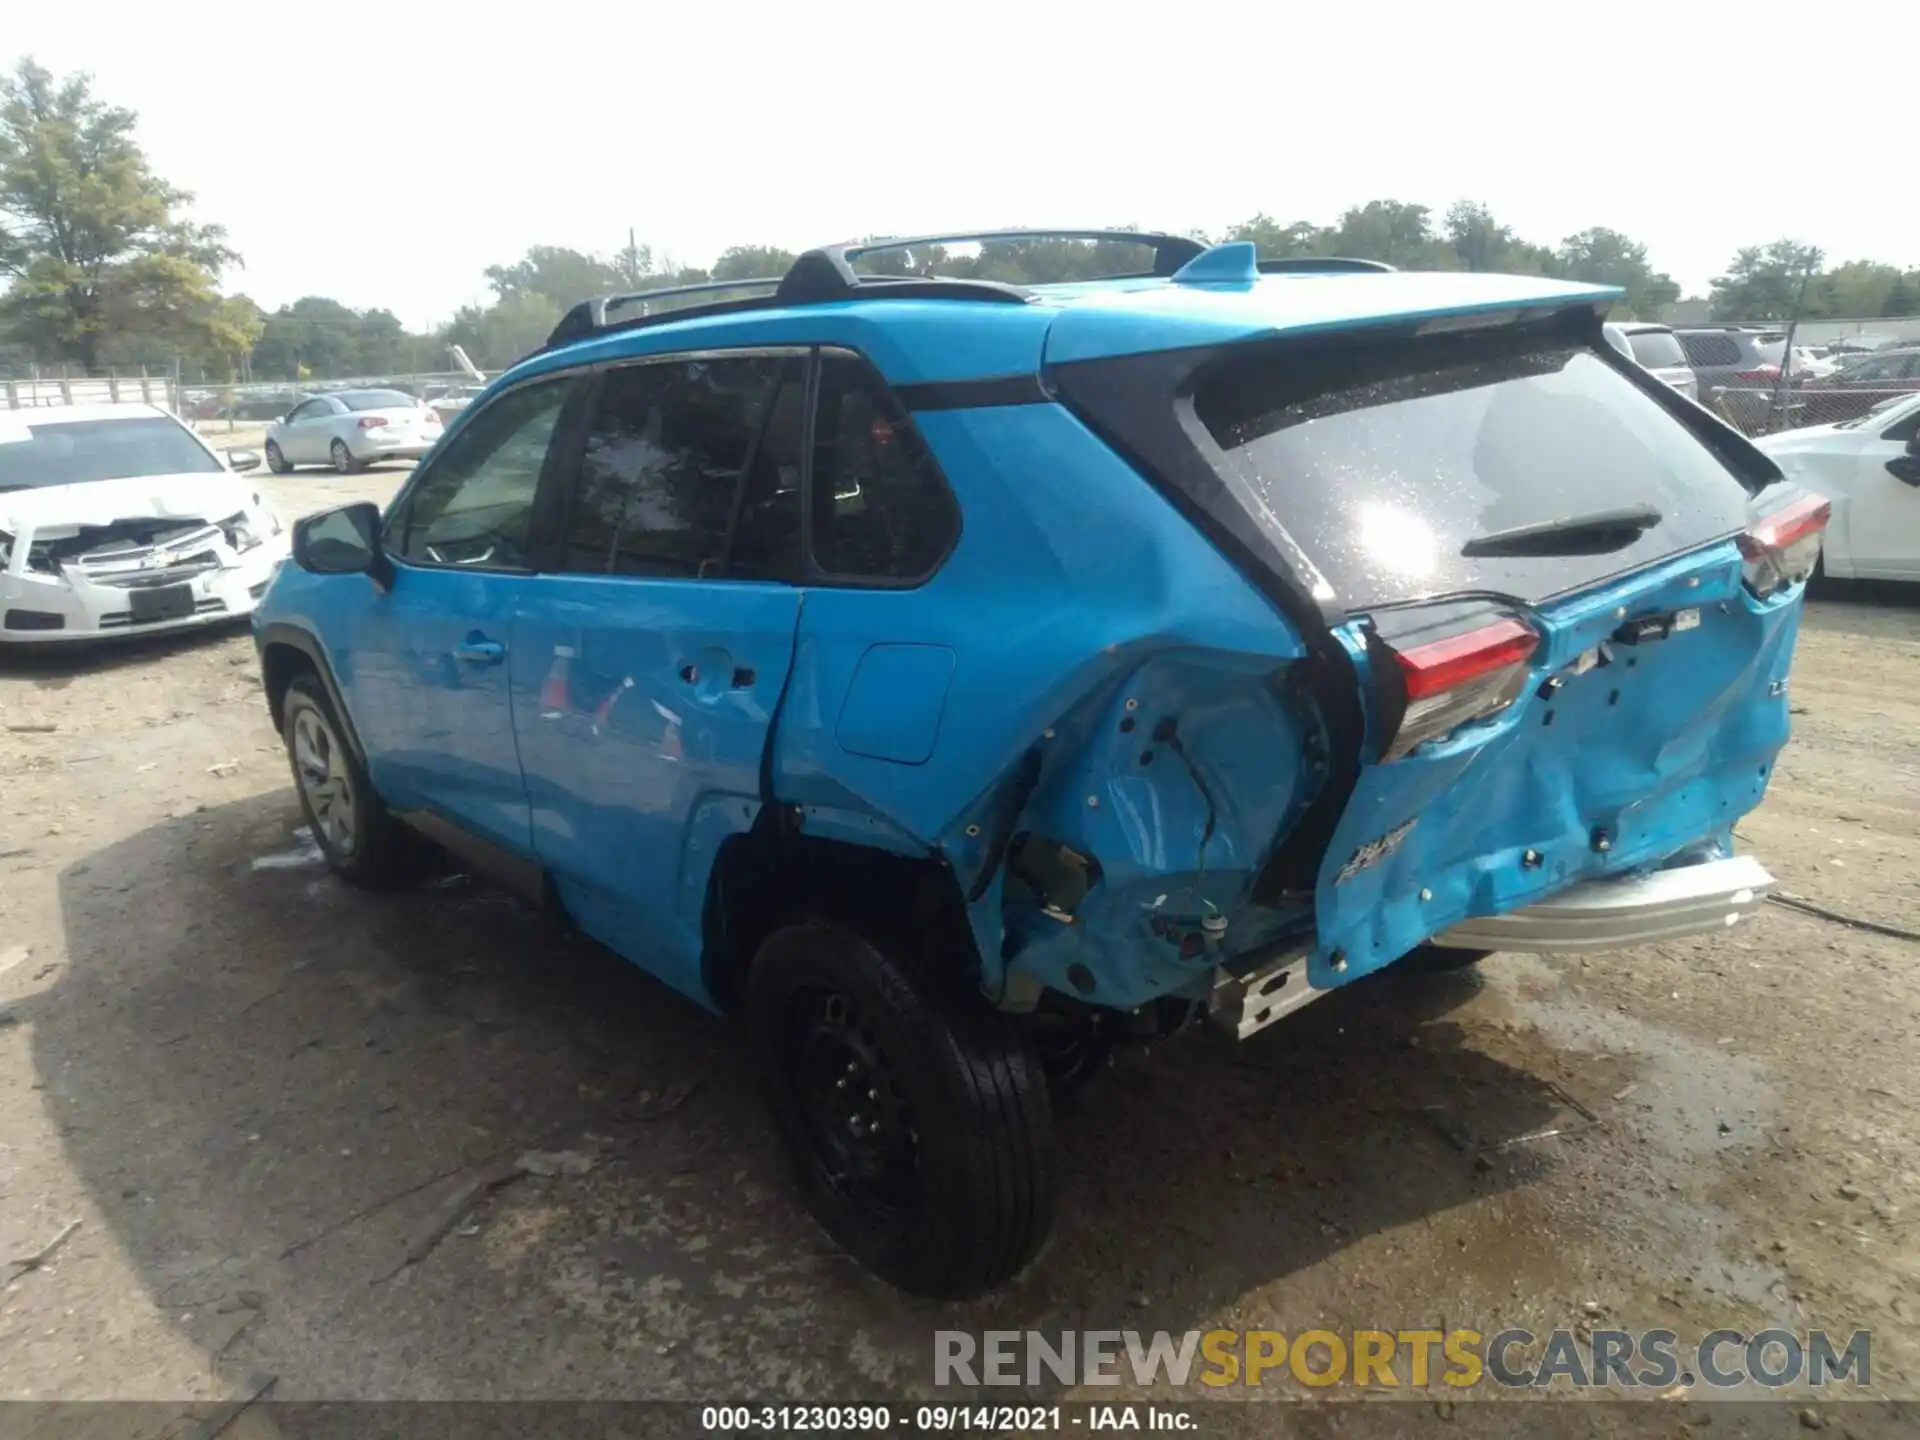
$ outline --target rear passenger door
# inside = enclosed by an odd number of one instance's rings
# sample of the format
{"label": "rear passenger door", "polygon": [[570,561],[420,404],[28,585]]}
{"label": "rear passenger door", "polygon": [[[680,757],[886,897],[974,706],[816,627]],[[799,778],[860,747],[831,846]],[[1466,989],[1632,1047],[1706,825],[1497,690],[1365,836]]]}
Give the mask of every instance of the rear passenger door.
{"label": "rear passenger door", "polygon": [[346,409],[340,402],[329,397],[317,397],[302,407],[291,422],[290,429],[297,452],[287,458],[303,462],[318,463],[330,460],[330,443],[334,433],[334,419]]}
{"label": "rear passenger door", "polygon": [[789,669],[800,606],[801,466],[809,351],[797,347],[659,357],[610,366],[597,377],[552,554],[519,603],[508,653],[515,729],[531,809],[533,844],[569,912],[587,932],[691,994],[700,995],[701,909],[712,843],[751,824],[760,804],[762,756]]}

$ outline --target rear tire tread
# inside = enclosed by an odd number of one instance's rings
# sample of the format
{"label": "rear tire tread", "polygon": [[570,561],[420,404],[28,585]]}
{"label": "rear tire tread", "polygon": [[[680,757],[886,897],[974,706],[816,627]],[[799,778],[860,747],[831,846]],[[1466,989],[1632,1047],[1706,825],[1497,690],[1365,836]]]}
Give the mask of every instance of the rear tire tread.
{"label": "rear tire tread", "polygon": [[[749,977],[747,1009],[771,1109],[796,1154],[795,1166],[812,1213],[833,1238],[890,1282],[912,1292],[944,1299],[969,1299],[1013,1277],[1041,1249],[1051,1220],[1055,1166],[1047,1088],[1041,1066],[1016,1027],[978,1001],[952,1001],[898,959],[896,952],[843,925],[810,919],[775,931],[763,942]],[[774,1042],[788,996],[784,982],[804,968],[863,992],[875,1004],[877,1028],[922,1042],[904,1047],[922,1085],[941,1100],[919,1122],[922,1150],[944,1142],[950,1153],[926,1162],[946,1173],[954,1185],[933,1197],[941,1213],[917,1222],[923,1234],[930,1224],[951,1240],[945,1252],[902,1246],[901,1237],[859,1234],[860,1221],[817,1182],[799,1155],[800,1140],[793,1137],[778,1059],[785,1049]]]}

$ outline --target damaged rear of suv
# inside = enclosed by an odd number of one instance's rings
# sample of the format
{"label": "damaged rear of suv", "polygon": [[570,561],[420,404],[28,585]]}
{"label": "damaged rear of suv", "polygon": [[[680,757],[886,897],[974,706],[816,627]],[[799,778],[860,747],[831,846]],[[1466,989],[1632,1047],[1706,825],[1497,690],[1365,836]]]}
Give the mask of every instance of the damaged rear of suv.
{"label": "damaged rear of suv", "polygon": [[1016,1274],[1046,1236],[1054,1191],[1050,1093],[1081,1078],[1109,1041],[1206,1020],[1239,1037],[1402,958],[1601,949],[1725,929],[1753,913],[1773,881],[1730,843],[1787,737],[1786,673],[1827,504],[1791,485],[1751,444],[1604,344],[1611,290],[1510,276],[1403,274],[1355,261],[1256,262],[1252,247],[1082,231],[1071,243],[1144,251],[1139,268],[1049,285],[986,280],[1040,251],[1031,236],[987,236],[975,269],[956,268],[954,240],[889,242],[905,263],[874,272],[859,246],[808,252],[789,274],[676,312],[671,291],[587,303],[468,411],[383,518],[362,506],[307,519],[256,623],[268,693],[320,843],[339,872],[372,883],[394,868],[403,821],[453,846],[704,1004],[744,1013],[767,1098],[812,1211],[845,1247],[894,1283],[935,1296],[971,1295]]}

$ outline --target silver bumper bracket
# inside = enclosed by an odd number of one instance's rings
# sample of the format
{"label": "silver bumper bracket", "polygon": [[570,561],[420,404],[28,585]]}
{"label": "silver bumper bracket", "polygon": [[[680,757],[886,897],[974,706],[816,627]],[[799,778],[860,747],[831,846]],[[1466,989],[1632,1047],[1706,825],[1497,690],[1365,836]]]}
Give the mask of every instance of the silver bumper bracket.
{"label": "silver bumper bracket", "polygon": [[1445,947],[1539,953],[1569,953],[1613,949],[1733,928],[1754,914],[1777,883],[1768,871],[1751,856],[1738,856],[1634,876],[1580,882],[1533,905],[1501,915],[1471,918],[1433,937],[1431,943]]}

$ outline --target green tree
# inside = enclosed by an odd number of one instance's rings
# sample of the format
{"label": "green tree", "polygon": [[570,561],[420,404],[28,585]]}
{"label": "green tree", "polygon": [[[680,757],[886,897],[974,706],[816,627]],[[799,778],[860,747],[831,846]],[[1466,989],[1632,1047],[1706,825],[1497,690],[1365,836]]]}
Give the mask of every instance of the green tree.
{"label": "green tree", "polygon": [[1319,253],[1381,261],[1402,269],[1450,269],[1459,266],[1449,247],[1432,233],[1429,207],[1393,200],[1375,200],[1347,210],[1324,237],[1324,247]]}
{"label": "green tree", "polygon": [[330,297],[306,296],[264,318],[261,336],[253,351],[252,364],[255,373],[263,378],[296,379],[304,375],[316,378],[343,378],[359,373],[358,313]]}
{"label": "green tree", "polygon": [[1233,227],[1220,237],[1220,241],[1246,241],[1254,243],[1259,257],[1277,259],[1326,253],[1326,232],[1309,222],[1299,221],[1284,225],[1263,212]]}
{"label": "green tree", "polygon": [[1496,221],[1485,204],[1462,200],[1449,207],[1443,225],[1443,237],[1458,269],[1474,271],[1537,275],[1557,274],[1558,258],[1550,248],[1521,240],[1510,227]]}
{"label": "green tree", "polygon": [[1586,283],[1617,286],[1623,290],[1622,308],[1637,318],[1654,318],[1660,307],[1678,298],[1678,289],[1669,276],[1652,268],[1645,245],[1610,227],[1592,227],[1565,238],[1555,254],[1555,272],[1564,278]]}
{"label": "green tree", "polygon": [[[563,310],[585,298],[628,290],[638,278],[638,271],[630,280],[619,263],[610,263],[592,255],[563,247],[532,246],[518,262],[488,267],[483,273],[500,301],[527,296],[540,296]],[[637,254],[621,258],[629,263],[651,263],[651,251],[637,246]]]}
{"label": "green tree", "polygon": [[795,258],[791,252],[775,247],[754,245],[728,247],[718,258],[711,270],[711,278],[715,281],[770,278],[780,278],[792,265]]}
{"label": "green tree", "polygon": [[1888,313],[1885,309],[1889,294],[1902,275],[1896,266],[1864,260],[1852,260],[1819,275],[1809,284],[1806,314],[1834,318],[1872,318]]}
{"label": "green tree", "polygon": [[1801,300],[1803,284],[1809,297],[1817,294],[1810,277],[1819,271],[1822,255],[1817,248],[1789,239],[1781,239],[1762,246],[1745,247],[1737,252],[1726,273],[1710,281],[1710,296],[1714,318],[1735,321],[1792,319]]}
{"label": "green tree", "polygon": [[1920,276],[1901,275],[1894,279],[1881,303],[1878,314],[1887,317],[1911,317],[1920,311]]}
{"label": "green tree", "polygon": [[193,224],[178,215],[193,197],[155,176],[134,136],[135,114],[95,99],[85,74],[59,79],[28,57],[0,81],[0,273],[11,281],[0,301],[0,333],[38,355],[98,368],[110,347],[160,346],[219,354],[237,338],[215,288],[221,269],[238,262],[219,227]]}
{"label": "green tree", "polygon": [[489,307],[467,306],[458,311],[441,337],[445,344],[460,344],[476,365],[492,370],[506,367],[541,346],[563,314],[563,307],[542,293],[520,292],[509,295]]}

